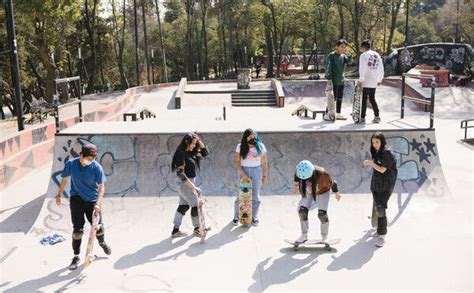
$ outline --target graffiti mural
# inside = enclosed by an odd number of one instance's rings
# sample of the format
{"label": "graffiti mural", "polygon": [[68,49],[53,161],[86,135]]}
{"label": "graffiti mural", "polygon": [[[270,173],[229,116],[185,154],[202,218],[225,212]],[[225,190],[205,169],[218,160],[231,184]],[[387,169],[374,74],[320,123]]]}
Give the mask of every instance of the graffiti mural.
{"label": "graffiti mural", "polygon": [[385,75],[399,75],[418,65],[426,65],[443,67],[457,74],[464,74],[464,71],[470,67],[474,57],[474,53],[472,47],[468,44],[438,43],[429,43],[410,46],[403,48],[394,49],[390,55],[385,60]]}
{"label": "graffiti mural", "polygon": [[[54,156],[53,170],[49,194],[55,194],[61,179],[60,175],[66,161],[77,156],[82,145],[88,142],[94,143],[98,148],[97,160],[101,163],[107,176],[106,189],[106,196],[132,197],[137,196],[159,196],[176,195],[176,175],[170,171],[170,163],[175,150],[183,135],[177,134],[103,135],[78,136],[63,134],[57,137]],[[326,168],[337,181],[343,193],[369,193],[371,170],[363,167],[362,161],[370,158],[370,137],[372,133],[367,131],[339,133],[321,132],[262,133],[260,134],[268,150],[269,184],[263,187],[262,194],[291,194],[293,185],[294,167],[300,160],[307,159]],[[406,193],[416,193],[427,188],[435,182],[443,183],[444,179],[437,154],[434,131],[410,131],[406,132],[386,131],[386,136],[391,149],[396,156],[399,174],[395,192]],[[235,147],[240,140],[240,133],[202,133],[201,136],[210,150],[210,155],[202,161],[196,184],[208,195],[235,195],[237,189],[238,173],[233,166],[233,158]],[[437,193],[441,190],[434,189],[430,192]]]}

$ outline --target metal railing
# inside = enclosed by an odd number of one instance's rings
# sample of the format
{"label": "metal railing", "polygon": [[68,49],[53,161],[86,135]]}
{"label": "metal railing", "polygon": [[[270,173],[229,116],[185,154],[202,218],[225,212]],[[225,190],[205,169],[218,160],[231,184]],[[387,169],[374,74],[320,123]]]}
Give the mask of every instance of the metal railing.
{"label": "metal railing", "polygon": [[60,129],[59,113],[59,109],[73,105],[78,104],[79,120],[81,123],[83,120],[82,110],[81,91],[81,81],[79,76],[74,76],[76,77],[63,78],[59,79],[55,79],[55,91],[57,87],[57,86],[62,83],[67,83],[73,81],[77,81],[77,90],[78,100],[76,101],[71,102],[63,104],[59,104],[59,98],[56,94],[53,99],[53,100],[55,124],[56,126],[56,133],[59,133]]}
{"label": "metal railing", "polygon": [[470,125],[467,123],[472,122],[474,121],[474,119],[465,119],[467,120],[462,120],[460,124],[460,128],[463,129],[464,129],[464,140],[467,140],[467,134],[468,128],[474,128],[474,125]]}
{"label": "metal railing", "polygon": [[[411,74],[405,73],[402,75],[401,96],[401,111],[400,118],[403,119],[405,115],[405,100],[414,101],[412,102],[418,103],[429,106],[430,110],[430,124],[429,128],[433,128],[434,124],[434,118],[435,96],[435,86],[436,88],[435,76],[431,75],[419,74]],[[431,79],[430,88],[431,86],[431,92],[430,99],[422,99],[405,95],[405,90],[406,80],[407,76],[408,78],[423,79]]]}

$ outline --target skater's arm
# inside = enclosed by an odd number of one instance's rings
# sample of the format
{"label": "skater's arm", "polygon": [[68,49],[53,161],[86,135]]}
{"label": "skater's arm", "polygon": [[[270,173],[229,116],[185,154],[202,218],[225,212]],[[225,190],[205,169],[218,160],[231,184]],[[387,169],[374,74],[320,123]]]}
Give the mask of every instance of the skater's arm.
{"label": "skater's arm", "polygon": [[101,183],[103,184],[97,184],[98,188],[98,197],[96,203],[94,207],[97,212],[100,212],[101,209],[101,205],[102,201],[105,191],[105,184]]}
{"label": "skater's arm", "polygon": [[366,62],[364,56],[366,56],[362,54],[360,57],[359,62],[359,80],[357,80],[361,83],[363,83],[365,78],[366,68]]}
{"label": "skater's arm", "polygon": [[332,57],[331,59],[332,54],[329,54],[326,59],[325,76],[326,79],[328,80],[332,80]]}
{"label": "skater's arm", "polygon": [[372,168],[378,172],[381,173],[386,173],[384,172],[388,169],[386,167],[377,165],[376,163],[371,160],[364,160],[363,162],[364,166],[368,166]]}
{"label": "skater's arm", "polygon": [[378,68],[378,84],[380,85],[382,83],[384,76],[384,69],[383,60],[384,59],[380,58],[381,59],[380,66]]}
{"label": "skater's arm", "polygon": [[240,154],[239,152],[235,152],[234,157],[234,167],[236,168],[239,173],[241,178],[248,180],[250,180],[249,179],[246,174],[245,174],[241,165],[241,159]]}
{"label": "skater's arm", "polygon": [[56,196],[56,204],[59,206],[61,203],[61,198],[65,188],[68,182],[69,177],[63,177],[60,184],[59,189]]}
{"label": "skater's arm", "polygon": [[265,184],[268,182],[267,173],[268,168],[267,163],[267,156],[265,152],[262,156],[261,160],[262,164],[262,170],[263,174],[262,179],[262,183]]}

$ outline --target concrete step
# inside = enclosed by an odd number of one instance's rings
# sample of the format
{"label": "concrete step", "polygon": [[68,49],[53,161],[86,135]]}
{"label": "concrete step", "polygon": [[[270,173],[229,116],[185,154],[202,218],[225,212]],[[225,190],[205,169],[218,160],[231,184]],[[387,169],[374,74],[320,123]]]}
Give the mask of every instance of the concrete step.
{"label": "concrete step", "polygon": [[232,104],[233,107],[275,107],[277,106],[276,102],[272,103],[244,103]]}

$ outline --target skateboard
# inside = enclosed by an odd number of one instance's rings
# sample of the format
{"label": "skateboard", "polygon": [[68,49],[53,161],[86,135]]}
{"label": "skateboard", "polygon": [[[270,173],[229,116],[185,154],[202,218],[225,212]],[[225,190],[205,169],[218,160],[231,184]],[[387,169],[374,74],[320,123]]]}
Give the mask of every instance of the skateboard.
{"label": "skateboard", "polygon": [[340,242],[341,239],[339,238],[335,238],[337,239],[331,239],[324,242],[321,240],[308,240],[305,242],[301,243],[297,243],[293,240],[285,240],[286,243],[293,245],[294,252],[298,250],[300,246],[317,245],[323,245],[325,250],[329,251],[333,250],[332,249],[331,245],[334,245]]}
{"label": "skateboard", "polygon": [[248,180],[241,179],[239,186],[239,193],[238,197],[239,207],[239,222],[243,225],[251,225],[252,221],[252,182]]}
{"label": "skateboard", "polygon": [[362,98],[362,85],[360,85],[356,83],[353,94],[353,104],[351,116],[352,116],[354,123],[358,124],[359,123],[361,122],[361,118]]}
{"label": "skateboard", "polygon": [[203,212],[203,207],[207,200],[206,198],[200,195],[197,195],[198,199],[198,212],[199,226],[199,230],[201,237],[201,243],[204,243],[205,239],[206,239],[207,233],[210,229],[209,227],[206,227],[204,211]]}
{"label": "skateboard", "polygon": [[333,85],[332,81],[328,80],[325,88],[325,92],[327,99],[327,114],[329,118],[329,121],[331,121],[335,122],[335,112],[336,108],[334,94],[333,89]]}
{"label": "skateboard", "polygon": [[96,232],[100,229],[101,225],[100,223],[99,225],[100,219],[100,214],[94,210],[93,213],[92,218],[92,222],[87,245],[85,258],[84,265],[80,274],[79,275],[78,279],[82,279],[84,277],[84,273],[88,266],[93,262],[96,257],[93,253],[93,249],[95,240]]}

